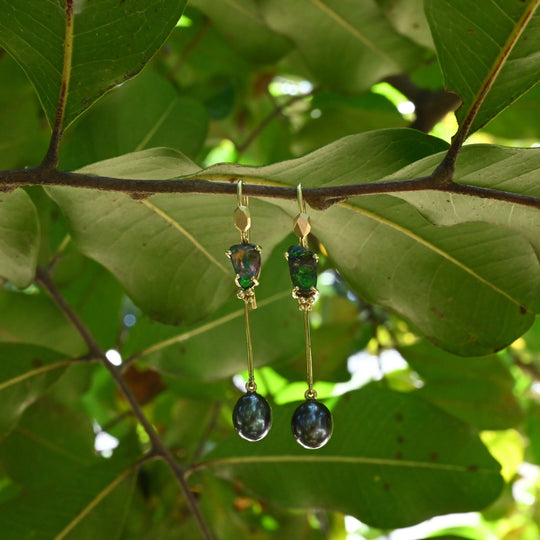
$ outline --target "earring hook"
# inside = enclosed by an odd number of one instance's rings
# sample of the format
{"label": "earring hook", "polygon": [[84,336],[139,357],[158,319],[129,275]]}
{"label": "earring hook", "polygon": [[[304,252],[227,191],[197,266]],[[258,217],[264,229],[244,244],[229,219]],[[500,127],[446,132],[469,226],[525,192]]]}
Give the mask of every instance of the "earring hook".
{"label": "earring hook", "polygon": [[238,205],[233,215],[234,217],[234,224],[241,234],[241,243],[249,243],[249,230],[251,226],[251,221],[248,197],[243,196],[242,190],[243,184],[243,180],[239,179],[237,183],[237,191]]}
{"label": "earring hook", "polygon": [[299,213],[301,214],[305,214],[307,213],[306,208],[306,204],[304,200],[303,201],[302,186],[300,182],[297,187],[297,194]]}
{"label": "earring hook", "polygon": [[244,207],[242,206],[248,207],[249,205],[248,201],[248,197],[243,196],[243,180],[239,179],[237,183],[237,192],[238,206],[240,207]]}
{"label": "earring hook", "polygon": [[301,246],[307,248],[307,237],[311,229],[310,219],[306,209],[306,204],[303,198],[302,192],[302,188],[301,184],[298,184],[297,189],[297,194],[299,213],[295,218],[293,222],[293,229],[295,233],[299,238]]}

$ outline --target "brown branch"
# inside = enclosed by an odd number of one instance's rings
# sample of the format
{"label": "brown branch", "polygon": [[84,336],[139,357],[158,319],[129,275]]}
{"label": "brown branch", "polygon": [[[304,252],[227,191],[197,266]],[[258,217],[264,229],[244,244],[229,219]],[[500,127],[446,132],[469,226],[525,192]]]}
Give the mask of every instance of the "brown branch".
{"label": "brown branch", "polygon": [[185,476],[185,471],[174,458],[162,441],[158,434],[144,414],[141,407],[131,389],[122,375],[120,369],[110,363],[101,347],[85,325],[61,294],[46,271],[38,267],[36,274],[36,282],[42,286],[79,333],[86,343],[92,356],[99,360],[109,372],[131,407],[133,414],[142,426],[152,442],[153,454],[164,460],[168,465],[180,486],[190,509],[197,521],[204,540],[212,540],[212,535],[199,509],[196,501],[188,486]]}
{"label": "brown branch", "polygon": [[53,170],[57,168],[59,161],[59,147],[64,128],[64,119],[71,75],[74,27],[74,0],[65,0],[65,27],[64,50],[64,55],[62,75],[54,125],[52,130],[52,134],[47,152],[42,162],[41,167],[48,170]]}
{"label": "brown branch", "polygon": [[[188,193],[237,195],[236,176],[217,175],[211,176],[202,172],[198,178],[195,174],[190,179],[164,180],[139,180],[105,177],[62,171],[46,171],[39,168],[9,171],[0,171],[0,190],[10,191],[18,187],[28,185],[57,186],[66,186],[126,193],[135,198],[143,198],[156,193]],[[323,210],[338,202],[357,196],[417,191],[437,191],[502,201],[529,207],[540,209],[540,197],[526,195],[452,182],[448,184],[444,179],[432,176],[396,181],[391,181],[316,188],[303,188],[303,197],[312,208]],[[245,195],[250,196],[296,200],[297,196],[296,188],[251,183],[243,185]],[[261,181],[260,178],[243,177],[253,182]]]}

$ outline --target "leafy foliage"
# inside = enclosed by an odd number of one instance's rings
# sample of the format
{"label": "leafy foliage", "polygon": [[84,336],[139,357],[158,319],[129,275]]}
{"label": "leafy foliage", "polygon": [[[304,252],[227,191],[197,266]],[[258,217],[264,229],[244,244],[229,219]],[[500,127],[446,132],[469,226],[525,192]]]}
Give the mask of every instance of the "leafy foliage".
{"label": "leafy foliage", "polygon": [[[364,539],[454,512],[480,512],[478,525],[413,533],[444,538],[536,538],[540,415],[537,381],[540,377],[540,201],[538,132],[539,0],[389,0],[234,0],[153,1],[71,0],[0,1],[0,183],[0,527],[3,539],[166,538],[344,538],[353,516]],[[321,297],[314,307],[312,337],[317,392],[334,414],[335,431],[328,445],[314,452],[298,447],[290,434],[290,415],[305,392],[304,333],[301,314],[292,298],[284,251],[298,240],[290,231],[298,206],[284,195],[300,182],[311,205],[311,244],[319,253]],[[242,178],[245,187],[273,188],[250,197],[252,241],[262,246],[263,270],[256,290],[258,309],[250,315],[258,390],[273,404],[273,428],[264,440],[252,444],[234,435],[230,417],[245,366],[244,304],[236,298],[233,272],[224,252],[239,240],[231,219],[236,203],[231,184]],[[405,127],[413,119],[395,104],[414,101],[417,118],[436,128],[429,134]],[[450,109],[456,99],[443,89],[460,95],[456,137]]]}

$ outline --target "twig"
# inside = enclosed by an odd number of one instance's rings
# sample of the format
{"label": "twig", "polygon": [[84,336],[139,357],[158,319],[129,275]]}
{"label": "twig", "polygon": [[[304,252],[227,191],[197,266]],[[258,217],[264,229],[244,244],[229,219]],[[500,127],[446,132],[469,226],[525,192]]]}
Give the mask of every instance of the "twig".
{"label": "twig", "polygon": [[56,111],[55,122],[53,128],[48,150],[42,162],[41,167],[46,170],[52,170],[57,168],[59,161],[59,145],[63,134],[65,110],[68,94],[71,74],[74,28],[74,0],[65,0],[65,28],[64,51],[64,57],[62,74],[59,97]]}
{"label": "twig", "polygon": [[536,0],[525,10],[519,22],[498,57],[494,68],[484,82],[477,95],[460,124],[458,130],[452,139],[451,145],[445,157],[433,174],[434,179],[447,183],[452,183],[456,160],[461,148],[467,137],[475,119],[485,99],[515,46],[534,14],[540,2]]}
{"label": "twig", "polygon": [[208,32],[210,28],[210,21],[206,16],[202,25],[201,25],[193,39],[187,45],[182,51],[177,61],[170,72],[168,79],[176,85],[175,75],[185,62],[187,58],[191,53],[200,43],[204,37]]}
{"label": "twig", "polygon": [[127,400],[134,415],[140,423],[151,440],[154,454],[166,462],[181,487],[188,504],[199,525],[204,540],[212,540],[212,535],[199,509],[196,501],[190,490],[184,475],[184,470],[177,462],[161,440],[158,434],[144,414],[129,386],[123,377],[120,370],[109,362],[104,352],[91,333],[63,297],[45,270],[38,268],[36,274],[36,281],[41,284],[56,304],[77,330],[88,346],[92,356],[98,358],[111,375]]}
{"label": "twig", "polygon": [[[187,179],[167,180],[139,180],[105,177],[62,171],[44,171],[39,168],[19,170],[0,171],[0,191],[9,191],[25,185],[60,186],[67,186],[125,193],[137,198],[143,198],[156,193],[188,193],[237,195],[236,176],[200,174]],[[322,210],[336,203],[350,198],[364,195],[419,191],[438,191],[507,202],[540,209],[540,197],[531,196],[453,182],[449,184],[443,179],[432,176],[404,180],[315,188],[303,188],[304,198],[312,208]],[[251,183],[244,185],[244,193],[248,196],[293,200],[297,198],[296,188]],[[243,177],[252,182],[262,182],[260,177]]]}
{"label": "twig", "polygon": [[298,101],[312,95],[319,90],[319,87],[315,87],[309,92],[304,94],[292,96],[281,105],[275,107],[272,112],[267,115],[250,134],[242,144],[237,146],[237,152],[241,154],[246,151],[268,125],[276,118],[281,115],[286,108]]}

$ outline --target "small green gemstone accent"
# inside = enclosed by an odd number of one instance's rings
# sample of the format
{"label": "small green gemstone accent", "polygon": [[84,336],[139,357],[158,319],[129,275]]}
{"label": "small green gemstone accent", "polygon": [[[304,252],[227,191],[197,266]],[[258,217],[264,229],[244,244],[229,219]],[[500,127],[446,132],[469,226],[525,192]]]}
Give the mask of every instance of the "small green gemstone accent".
{"label": "small green gemstone accent", "polygon": [[308,292],[317,285],[317,258],[311,250],[299,245],[295,245],[290,247],[287,252],[288,256],[289,270],[293,286],[298,287],[303,292]]}
{"label": "small green gemstone accent", "polygon": [[232,246],[229,250],[229,255],[234,270],[237,276],[237,282],[241,288],[247,289],[255,285],[260,273],[261,267],[261,261],[260,248],[253,244],[239,244]]}

